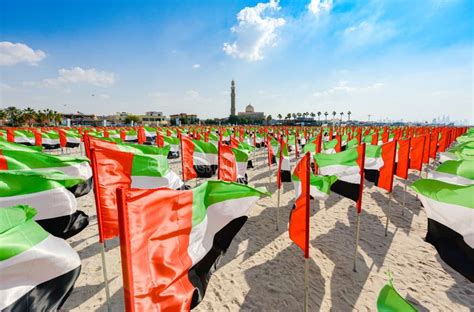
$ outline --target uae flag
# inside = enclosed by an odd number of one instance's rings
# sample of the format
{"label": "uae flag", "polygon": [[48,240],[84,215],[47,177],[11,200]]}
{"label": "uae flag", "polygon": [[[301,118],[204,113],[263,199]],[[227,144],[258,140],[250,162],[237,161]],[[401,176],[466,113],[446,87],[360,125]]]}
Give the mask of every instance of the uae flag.
{"label": "uae flag", "polygon": [[216,174],[218,162],[218,150],[216,146],[211,143],[197,140],[193,140],[188,137],[183,135],[181,140],[182,150],[182,158],[183,178],[184,182],[194,178],[209,178]]}
{"label": "uae flag", "polygon": [[449,265],[472,282],[474,282],[474,228],[473,224],[474,216],[474,203],[473,199],[474,189],[474,184],[466,185],[460,185],[450,184],[443,181],[428,179],[421,179],[414,182],[411,187],[416,191],[426,211],[428,219],[428,232],[426,237],[426,241],[432,244],[437,250],[441,258]]}
{"label": "uae flag", "polygon": [[71,293],[75,282],[80,274],[81,262],[77,253],[62,239],[55,237],[47,232],[33,220],[37,210],[28,206],[15,206],[6,208],[0,208],[0,275],[1,279],[0,296],[0,311],[58,311]]}
{"label": "uae flag", "polygon": [[451,184],[463,185],[467,185],[474,184],[474,161],[470,160],[450,160],[444,162],[438,166],[435,170],[428,173],[428,178],[438,180],[444,181]]}
{"label": "uae flag", "polygon": [[228,145],[225,145],[221,142],[219,142],[218,149],[218,179],[225,181],[233,182],[237,181],[238,176],[237,171],[237,167],[236,158],[233,151],[232,147]]}
{"label": "uae flag", "polygon": [[[329,176],[325,176],[315,175],[311,172],[310,177],[310,193],[311,199],[324,200],[329,196],[331,186],[332,186],[337,179],[337,177],[333,175]],[[301,166],[305,166],[303,162],[307,160],[303,157],[297,165],[294,171],[292,176],[292,180],[294,185],[296,198],[298,198],[302,192],[304,186],[302,183],[301,175],[304,170],[302,172]]]}
{"label": "uae flag", "polygon": [[76,131],[74,130],[64,130],[60,129],[62,130],[58,130],[60,141],[62,147],[67,147],[72,148],[77,147],[80,145],[82,136]]}
{"label": "uae flag", "polygon": [[402,297],[400,295],[394,287],[391,279],[381,290],[378,296],[377,301],[377,310],[380,312],[417,312],[418,310],[412,306],[409,302]]}
{"label": "uae flag", "polygon": [[53,235],[66,239],[75,235],[83,230],[89,223],[88,216],[83,212],[77,209],[77,202],[75,196],[70,190],[81,184],[83,180],[67,176],[58,171],[39,171],[32,170],[28,171],[0,171],[0,207],[7,207],[17,205],[30,205],[35,207],[38,212],[35,219],[44,229]]}
{"label": "uae flag", "polygon": [[40,146],[30,146],[16,143],[12,143],[5,141],[0,141],[0,150],[6,149],[7,150],[15,150],[29,152],[42,152],[43,150],[44,149]]}
{"label": "uae flag", "polygon": [[309,236],[310,226],[309,222],[310,216],[310,176],[311,172],[310,159],[311,157],[309,152],[307,152],[297,165],[294,172],[294,176],[298,177],[298,182],[300,185],[298,195],[298,190],[295,203],[290,213],[289,228],[289,236],[292,241],[303,250],[305,258],[309,258]]}
{"label": "uae flag", "polygon": [[28,145],[35,145],[36,139],[35,140],[35,135],[32,131],[26,130],[14,130],[7,128],[7,138],[8,142],[14,143],[18,143]]}
{"label": "uae flag", "polygon": [[50,130],[52,131],[41,132],[41,138],[42,146],[46,149],[56,149],[60,147],[60,137],[58,131],[54,131]]}
{"label": "uae flag", "polygon": [[150,190],[134,189],[118,189],[121,251],[126,311],[187,311],[196,306],[203,298],[211,274],[217,267],[218,262],[230,245],[232,240],[246,222],[248,213],[253,204],[262,196],[269,193],[237,183],[218,181],[208,181],[191,190],[180,191],[165,189]]}
{"label": "uae flag", "polygon": [[409,160],[410,148],[410,139],[405,139],[407,140],[398,140],[398,150],[396,160],[396,175],[401,178],[406,179],[408,179]]}
{"label": "uae flag", "polygon": [[34,153],[26,151],[16,150],[0,149],[0,170],[26,170],[35,169],[36,171],[47,170],[58,170],[69,176],[82,179],[84,182],[76,187],[74,191],[75,196],[79,197],[89,193],[92,187],[92,170],[89,164],[89,160],[81,157],[76,157],[53,155],[45,153],[39,152]]}
{"label": "uae flag", "polygon": [[[339,153],[331,154],[325,154],[321,153],[314,156],[319,169],[319,175],[334,175],[338,178],[331,187],[331,190],[336,193],[353,200],[359,203],[359,199],[361,199],[363,184],[364,161],[365,147],[365,143],[355,148],[351,148]],[[358,206],[358,210],[360,213],[360,209]]]}
{"label": "uae flag", "polygon": [[232,150],[236,161],[237,169],[237,181],[240,183],[248,184],[248,179],[247,172],[246,174],[248,168],[253,168],[253,166],[251,160],[249,160],[249,150],[247,149],[243,149],[239,147],[240,148],[233,148]]}
{"label": "uae flag", "polygon": [[286,141],[282,138],[281,137],[279,148],[277,153],[278,157],[278,173],[277,171],[278,177],[277,181],[278,185],[279,188],[281,184],[283,182],[291,182],[291,174],[290,159],[288,151],[288,145]]}
{"label": "uae flag", "polygon": [[396,141],[391,141],[380,146],[376,145],[366,145],[364,170],[365,174],[365,179],[384,189],[389,192],[392,192],[394,168],[395,169]]}
{"label": "uae flag", "polygon": [[131,146],[116,144],[98,139],[89,138],[92,164],[94,171],[94,176],[96,205],[98,208],[98,213],[99,233],[101,241],[112,238],[118,235],[118,227],[116,197],[115,191],[117,187],[128,187],[148,189],[152,189],[162,187],[177,189],[185,186],[177,174],[170,170],[166,156],[168,148],[161,149],[153,146],[142,146],[146,149],[155,148],[153,149],[162,150],[162,155],[140,154]]}
{"label": "uae flag", "polygon": [[169,154],[168,155],[168,159],[174,159],[179,158],[180,154],[180,141],[178,137],[163,135],[164,146],[170,146]]}
{"label": "uae flag", "polygon": [[410,158],[409,167],[410,169],[414,169],[420,171],[422,170],[423,158],[424,147],[425,141],[425,136],[417,136],[419,137],[415,137],[411,138],[411,143]]}

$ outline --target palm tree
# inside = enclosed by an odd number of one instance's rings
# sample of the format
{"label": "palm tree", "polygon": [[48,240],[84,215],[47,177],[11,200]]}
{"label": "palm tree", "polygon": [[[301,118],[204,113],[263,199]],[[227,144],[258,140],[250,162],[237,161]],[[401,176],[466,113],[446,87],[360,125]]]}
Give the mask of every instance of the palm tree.
{"label": "palm tree", "polygon": [[311,112],[310,115],[313,119],[315,116],[316,116],[314,112]]}
{"label": "palm tree", "polygon": [[42,126],[46,122],[47,118],[46,114],[41,110],[39,111],[38,111],[34,114],[33,118],[35,122]]}
{"label": "palm tree", "polygon": [[335,112],[337,111],[334,111],[332,112],[333,118],[334,119],[337,113]]}
{"label": "palm tree", "polygon": [[62,120],[62,114],[57,112],[55,112],[54,123],[55,121],[55,126],[57,126],[61,124]]}
{"label": "palm tree", "polygon": [[291,114],[293,119],[297,119],[296,118],[297,115],[294,113]]}
{"label": "palm tree", "polygon": [[32,124],[32,122],[31,122],[34,116],[35,112],[35,110],[29,107],[27,107],[27,108],[23,110],[23,114],[26,122],[30,127]]}
{"label": "palm tree", "polygon": [[320,117],[322,113],[319,111],[317,113],[318,117],[318,121],[320,121]]}
{"label": "palm tree", "polygon": [[278,114],[277,117],[280,121],[282,118],[283,118],[281,114]]}
{"label": "palm tree", "polygon": [[326,112],[324,113],[325,117],[325,121],[327,124],[327,120],[328,112]]}
{"label": "palm tree", "polygon": [[350,119],[351,111],[348,111],[347,113],[348,117],[348,121],[350,121]]}
{"label": "palm tree", "polygon": [[292,115],[290,114],[292,113],[289,113],[286,115],[286,119],[290,120]]}
{"label": "palm tree", "polygon": [[5,111],[6,110],[0,109],[0,120],[1,120],[5,119],[7,115]]}
{"label": "palm tree", "polygon": [[345,112],[342,112],[340,113],[341,117],[341,123],[342,121],[342,117],[344,113]]}
{"label": "palm tree", "polygon": [[302,114],[303,113],[298,112],[297,114],[298,118],[301,118]]}

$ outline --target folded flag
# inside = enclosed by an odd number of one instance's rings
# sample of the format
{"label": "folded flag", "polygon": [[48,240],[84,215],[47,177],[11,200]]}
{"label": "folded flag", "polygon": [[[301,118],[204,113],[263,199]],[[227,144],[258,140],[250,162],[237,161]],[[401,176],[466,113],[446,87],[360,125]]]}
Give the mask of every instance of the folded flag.
{"label": "folded flag", "polygon": [[203,298],[211,273],[216,269],[218,260],[226,251],[234,238],[246,221],[249,210],[258,199],[269,193],[244,185],[230,182],[216,181],[208,181],[191,190],[180,191],[167,189],[149,190],[132,189],[126,190],[121,189],[118,193],[119,203],[121,251],[126,311],[187,311],[196,306]]}
{"label": "folded flag", "polygon": [[47,231],[53,235],[66,239],[75,235],[83,230],[89,223],[88,216],[83,212],[77,209],[77,201],[73,194],[69,189],[76,187],[81,184],[84,180],[67,176],[59,171],[42,171],[31,170],[27,171],[0,171],[0,207],[7,207],[17,205],[34,205],[38,212],[34,219]]}
{"label": "folded flag", "polygon": [[331,191],[358,202],[361,194],[362,185],[361,172],[363,172],[364,166],[364,158],[365,146],[364,144],[354,148],[350,148],[342,152],[333,154],[316,154],[314,157],[319,168],[319,174],[327,176],[334,175],[337,177],[337,181],[332,184]]}
{"label": "folded flag", "polygon": [[377,301],[377,308],[378,312],[417,312],[417,309],[412,306],[408,301],[401,297],[394,287],[391,279],[381,290],[378,296]]}
{"label": "folded flag", "polygon": [[428,173],[428,178],[438,180],[444,181],[451,184],[464,185],[474,184],[474,160],[448,160],[439,165],[435,170]]}
{"label": "folded flag", "polygon": [[33,220],[37,210],[28,206],[16,206],[5,208],[0,208],[0,274],[1,278],[0,297],[0,311],[58,311],[71,293],[75,282],[80,274],[81,264],[79,256],[64,240],[49,234]]}
{"label": "folded flag", "polygon": [[472,282],[474,282],[474,238],[474,203],[473,199],[474,189],[474,184],[466,185],[460,185],[450,184],[443,181],[428,179],[421,179],[414,182],[411,187],[418,195],[426,211],[428,219],[428,232],[426,237],[426,241],[434,245],[443,260],[454,269],[466,277]]}
{"label": "folded flag", "polygon": [[218,150],[216,146],[211,143],[191,139],[183,135],[181,140],[182,148],[182,156],[183,178],[186,181],[195,178],[209,178],[216,174],[218,162]]}

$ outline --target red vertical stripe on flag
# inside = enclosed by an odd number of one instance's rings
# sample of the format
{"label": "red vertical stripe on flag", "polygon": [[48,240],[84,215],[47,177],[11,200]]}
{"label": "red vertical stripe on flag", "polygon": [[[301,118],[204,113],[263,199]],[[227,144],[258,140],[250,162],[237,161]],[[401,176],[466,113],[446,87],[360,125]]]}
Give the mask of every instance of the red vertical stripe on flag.
{"label": "red vertical stripe on flag", "polygon": [[180,191],[165,189],[149,190],[132,189],[117,192],[121,197],[121,203],[119,204],[120,240],[126,311],[190,311],[194,287],[189,280],[188,273],[192,265],[192,261],[188,254],[189,239],[192,227],[192,213],[193,191]]}
{"label": "red vertical stripe on flag", "polygon": [[396,139],[392,141],[382,145],[382,150],[381,154],[384,165],[380,169],[378,182],[377,186],[386,190],[391,193],[393,185],[393,177],[395,165],[395,161],[396,149],[397,144]]}
{"label": "red vertical stripe on flag", "polygon": [[409,168],[411,169],[415,169],[421,171],[422,167],[423,159],[424,144],[425,140],[425,136],[419,136],[417,137],[413,137],[411,140],[411,144]]}
{"label": "red vertical stripe on flag", "polygon": [[399,147],[398,154],[398,158],[396,171],[396,175],[401,178],[406,179],[408,178],[409,161],[410,149],[410,143],[411,139],[407,139],[405,140],[400,140],[398,141]]}
{"label": "red vertical stripe on flag", "polygon": [[5,155],[4,157],[1,149],[0,150],[0,170],[8,170],[8,165]]}
{"label": "red vertical stripe on flag", "polygon": [[219,142],[218,147],[218,179],[220,180],[233,182],[237,181],[237,166],[235,157],[233,152],[232,147],[222,144],[222,142]]}
{"label": "red vertical stripe on flag", "polygon": [[309,258],[309,228],[310,206],[310,154],[308,151],[295,168],[295,174],[299,177],[301,185],[301,193],[295,202],[295,206],[292,210],[290,215],[289,230],[289,238],[304,251],[305,258]]}
{"label": "red vertical stripe on flag", "polygon": [[181,151],[182,165],[182,169],[183,181],[187,181],[192,179],[197,178],[197,173],[194,168],[194,162],[193,158],[194,150],[194,143],[189,137],[182,135],[181,138]]}
{"label": "red vertical stripe on flag", "polygon": [[365,157],[365,152],[366,144],[364,143],[357,147],[358,155],[358,157],[357,162],[360,168],[360,179],[359,194],[359,198],[357,202],[357,209],[358,213],[361,213],[362,206],[362,202],[364,183],[364,177]]}

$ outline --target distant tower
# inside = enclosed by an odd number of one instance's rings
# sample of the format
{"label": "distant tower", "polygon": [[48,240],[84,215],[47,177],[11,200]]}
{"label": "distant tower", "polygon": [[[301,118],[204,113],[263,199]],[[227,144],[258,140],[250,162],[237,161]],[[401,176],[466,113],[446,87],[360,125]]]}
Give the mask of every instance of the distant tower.
{"label": "distant tower", "polygon": [[230,114],[231,116],[235,116],[235,83],[233,79],[231,82],[231,112]]}

